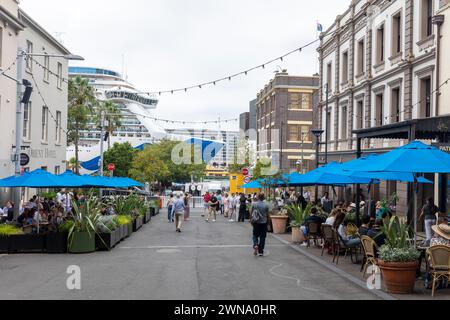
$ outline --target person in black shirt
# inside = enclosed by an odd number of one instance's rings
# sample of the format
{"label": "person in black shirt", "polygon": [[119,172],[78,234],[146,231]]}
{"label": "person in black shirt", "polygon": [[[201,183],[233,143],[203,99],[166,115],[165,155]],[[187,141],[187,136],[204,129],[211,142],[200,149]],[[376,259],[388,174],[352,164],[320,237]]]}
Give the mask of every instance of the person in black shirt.
{"label": "person in black shirt", "polygon": [[245,217],[247,210],[246,206],[247,204],[247,199],[244,194],[241,194],[239,201],[240,204],[239,209],[239,215],[238,222],[243,222],[245,221]]}
{"label": "person in black shirt", "polygon": [[370,222],[371,219],[369,215],[364,215],[362,218],[362,224],[360,228],[359,227],[358,232],[360,236],[368,235]]}
{"label": "person in black shirt", "polygon": [[421,214],[419,218],[420,222],[424,217],[425,228],[426,234],[426,242],[430,242],[432,238],[434,233],[432,229],[432,225],[436,225],[437,219],[437,213],[439,213],[439,209],[434,203],[434,199],[431,197],[427,199],[427,203],[426,204],[423,208]]}
{"label": "person in black shirt", "polygon": [[380,247],[385,244],[385,241],[386,237],[383,232],[381,228],[383,225],[383,220],[379,219],[377,220],[376,220],[375,224],[372,229],[369,230],[367,235],[373,239],[377,245],[379,247]]}

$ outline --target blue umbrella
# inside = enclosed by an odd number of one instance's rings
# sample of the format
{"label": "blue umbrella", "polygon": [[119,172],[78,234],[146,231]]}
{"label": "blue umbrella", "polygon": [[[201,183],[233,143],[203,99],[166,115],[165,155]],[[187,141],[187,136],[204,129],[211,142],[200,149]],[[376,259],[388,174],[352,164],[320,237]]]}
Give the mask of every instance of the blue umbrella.
{"label": "blue umbrella", "polygon": [[289,183],[290,186],[314,186],[318,185],[327,186],[343,186],[351,184],[368,184],[372,182],[372,179],[368,178],[350,177],[347,175],[337,173],[329,172],[336,170],[333,168],[339,166],[339,163],[332,162],[327,165],[314,170],[302,175],[293,175]]}
{"label": "blue umbrella", "polygon": [[117,177],[114,179],[117,179],[122,182],[125,184],[123,185],[128,185],[128,187],[144,187],[145,185],[133,179],[126,177]]}
{"label": "blue umbrella", "polygon": [[69,170],[64,173],[58,176],[68,185],[65,186],[69,188],[72,187],[78,187],[76,186],[72,186],[78,183],[79,184],[80,184],[79,188],[97,188],[104,187],[102,182],[94,177],[86,175],[81,176],[76,174],[72,171]]}
{"label": "blue umbrella", "polygon": [[[6,187],[18,188],[22,187],[35,188],[59,188],[66,187],[65,183],[57,176],[50,173],[46,171],[41,169],[36,170],[31,172],[27,172],[22,175],[18,177],[10,177],[3,180],[1,186]],[[74,183],[73,187],[78,187],[82,185],[79,183]]]}
{"label": "blue umbrella", "polygon": [[241,186],[240,188],[245,189],[263,189],[263,187],[260,183],[259,180],[255,180]]}
{"label": "blue umbrella", "polygon": [[391,151],[382,155],[375,157],[373,157],[368,161],[352,168],[356,171],[377,172],[403,172],[416,174],[421,173],[450,173],[450,154],[444,152],[435,147],[427,145],[419,141],[414,141],[409,144]]}

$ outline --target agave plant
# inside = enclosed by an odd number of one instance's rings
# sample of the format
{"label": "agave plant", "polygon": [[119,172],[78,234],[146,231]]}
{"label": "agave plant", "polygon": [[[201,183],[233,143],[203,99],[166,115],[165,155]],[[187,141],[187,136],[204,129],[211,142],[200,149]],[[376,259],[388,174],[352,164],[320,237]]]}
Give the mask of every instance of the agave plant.
{"label": "agave plant", "polygon": [[114,211],[117,215],[131,215],[135,212],[137,201],[137,197],[136,197],[132,195],[131,196],[125,197],[119,197],[115,198],[112,204]]}
{"label": "agave plant", "polygon": [[72,216],[72,222],[67,224],[69,245],[73,239],[74,232],[88,232],[91,238],[96,232],[96,227],[100,220],[101,216],[101,206],[98,202],[96,198],[91,195],[87,199],[84,203],[79,205],[74,201],[72,201],[72,205],[74,210],[74,214]]}
{"label": "agave plant", "polygon": [[309,217],[311,209],[312,209],[312,204],[308,204],[304,209],[299,205],[295,204],[290,204],[285,206],[291,219],[290,226],[293,227],[299,227],[303,225],[308,217]]}
{"label": "agave plant", "polygon": [[24,232],[18,228],[12,225],[5,224],[1,224],[0,227],[0,236],[8,236],[21,234]]}

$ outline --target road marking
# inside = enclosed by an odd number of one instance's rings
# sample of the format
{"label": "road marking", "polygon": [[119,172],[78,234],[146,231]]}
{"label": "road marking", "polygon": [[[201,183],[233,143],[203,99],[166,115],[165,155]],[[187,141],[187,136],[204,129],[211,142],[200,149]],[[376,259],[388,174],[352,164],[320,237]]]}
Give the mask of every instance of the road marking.
{"label": "road marking", "polygon": [[182,251],[175,249],[161,249],[156,251],[158,252],[156,253],[179,253]]}
{"label": "road marking", "polygon": [[[252,244],[246,244],[244,245],[194,245],[172,246],[145,246],[139,247],[123,246],[118,248],[121,249],[188,249],[190,248],[199,249],[206,248],[204,249],[211,248],[216,248],[214,249],[221,248],[252,248]],[[279,245],[271,245],[267,247],[286,247],[286,245],[281,244]]]}

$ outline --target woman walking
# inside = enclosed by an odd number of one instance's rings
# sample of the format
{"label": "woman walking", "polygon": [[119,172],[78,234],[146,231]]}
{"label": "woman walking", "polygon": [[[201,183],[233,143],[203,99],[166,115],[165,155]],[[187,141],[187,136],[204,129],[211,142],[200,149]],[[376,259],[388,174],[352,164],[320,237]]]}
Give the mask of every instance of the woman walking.
{"label": "woman walking", "polygon": [[175,202],[173,206],[174,216],[175,214],[175,220],[176,230],[177,232],[181,232],[181,228],[185,211],[185,202],[182,198],[180,193],[176,194],[176,198]]}
{"label": "woman walking", "polygon": [[174,198],[173,194],[170,194],[170,197],[167,203],[168,217],[168,221],[169,223],[173,223],[174,222],[173,209],[174,202]]}
{"label": "woman walking", "polygon": [[190,213],[190,209],[189,202],[191,197],[189,193],[185,193],[184,202],[185,207],[184,212],[184,221],[189,221]]}
{"label": "woman walking", "polygon": [[227,218],[228,218],[230,209],[229,211],[230,200],[229,196],[226,192],[224,195],[223,201],[224,209],[224,217]]}
{"label": "woman walking", "polygon": [[239,213],[238,222],[243,222],[245,221],[245,217],[247,212],[247,199],[244,194],[241,194],[239,201],[240,206],[239,207]]}

